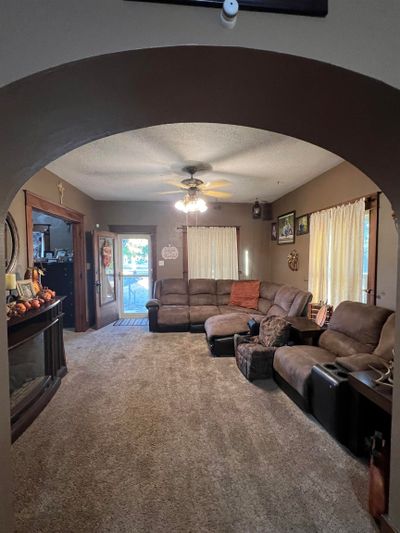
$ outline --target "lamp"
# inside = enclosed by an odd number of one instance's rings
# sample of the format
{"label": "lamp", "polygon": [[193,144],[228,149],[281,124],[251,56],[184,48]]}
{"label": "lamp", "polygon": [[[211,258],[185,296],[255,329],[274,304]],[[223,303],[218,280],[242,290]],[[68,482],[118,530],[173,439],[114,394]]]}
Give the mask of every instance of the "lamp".
{"label": "lamp", "polygon": [[206,202],[201,198],[198,197],[197,194],[189,194],[189,193],[184,196],[183,200],[180,200],[175,203],[175,208],[185,213],[204,212],[208,209]]}
{"label": "lamp", "polygon": [[7,299],[7,303],[11,301],[13,298],[12,291],[16,290],[17,286],[16,281],[16,274],[8,273],[9,274],[5,274],[5,288],[8,293]]}
{"label": "lamp", "polygon": [[256,197],[256,200],[252,206],[252,215],[253,219],[257,219],[261,218],[261,205]]}

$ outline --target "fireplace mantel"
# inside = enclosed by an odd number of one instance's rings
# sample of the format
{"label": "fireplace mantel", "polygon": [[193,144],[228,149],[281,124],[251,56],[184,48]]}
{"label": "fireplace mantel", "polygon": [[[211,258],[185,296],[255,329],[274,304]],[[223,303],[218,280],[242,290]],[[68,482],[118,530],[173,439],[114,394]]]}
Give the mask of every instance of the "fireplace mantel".
{"label": "fireplace mantel", "polygon": [[67,372],[63,339],[63,323],[62,302],[65,297],[58,297],[36,310],[31,310],[21,317],[12,318],[8,322],[8,334],[10,385],[11,430],[13,443],[22,434],[44,408],[53,396],[60,385],[61,379]]}

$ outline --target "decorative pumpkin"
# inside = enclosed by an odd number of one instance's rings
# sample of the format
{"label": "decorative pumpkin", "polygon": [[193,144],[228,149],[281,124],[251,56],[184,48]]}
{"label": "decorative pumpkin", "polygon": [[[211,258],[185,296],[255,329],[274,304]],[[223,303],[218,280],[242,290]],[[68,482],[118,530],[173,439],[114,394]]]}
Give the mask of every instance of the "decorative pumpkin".
{"label": "decorative pumpkin", "polygon": [[25,305],[22,303],[20,302],[15,305],[15,308],[18,314],[21,315],[25,314],[26,310],[27,310]]}
{"label": "decorative pumpkin", "polygon": [[32,307],[31,303],[29,302],[31,301],[26,301],[25,300],[24,305],[27,311],[29,311]]}
{"label": "decorative pumpkin", "polygon": [[39,309],[41,305],[39,300],[38,299],[34,299],[30,301],[32,309]]}

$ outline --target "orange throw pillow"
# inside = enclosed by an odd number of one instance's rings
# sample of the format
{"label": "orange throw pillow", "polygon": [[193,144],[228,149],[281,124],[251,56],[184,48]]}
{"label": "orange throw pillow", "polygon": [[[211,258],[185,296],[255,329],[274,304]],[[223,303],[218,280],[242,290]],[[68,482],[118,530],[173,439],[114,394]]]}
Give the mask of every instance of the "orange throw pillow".
{"label": "orange throw pillow", "polygon": [[258,304],[259,296],[260,281],[237,281],[233,282],[230,296],[230,305],[234,305],[254,309],[256,309]]}

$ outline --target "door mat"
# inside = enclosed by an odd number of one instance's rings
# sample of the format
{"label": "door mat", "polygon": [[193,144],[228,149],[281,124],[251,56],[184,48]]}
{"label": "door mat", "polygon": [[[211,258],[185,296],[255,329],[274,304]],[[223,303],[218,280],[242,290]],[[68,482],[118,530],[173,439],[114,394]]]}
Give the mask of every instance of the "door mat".
{"label": "door mat", "polygon": [[113,326],[147,326],[148,324],[148,319],[146,318],[134,318],[130,319],[120,319],[114,322]]}

